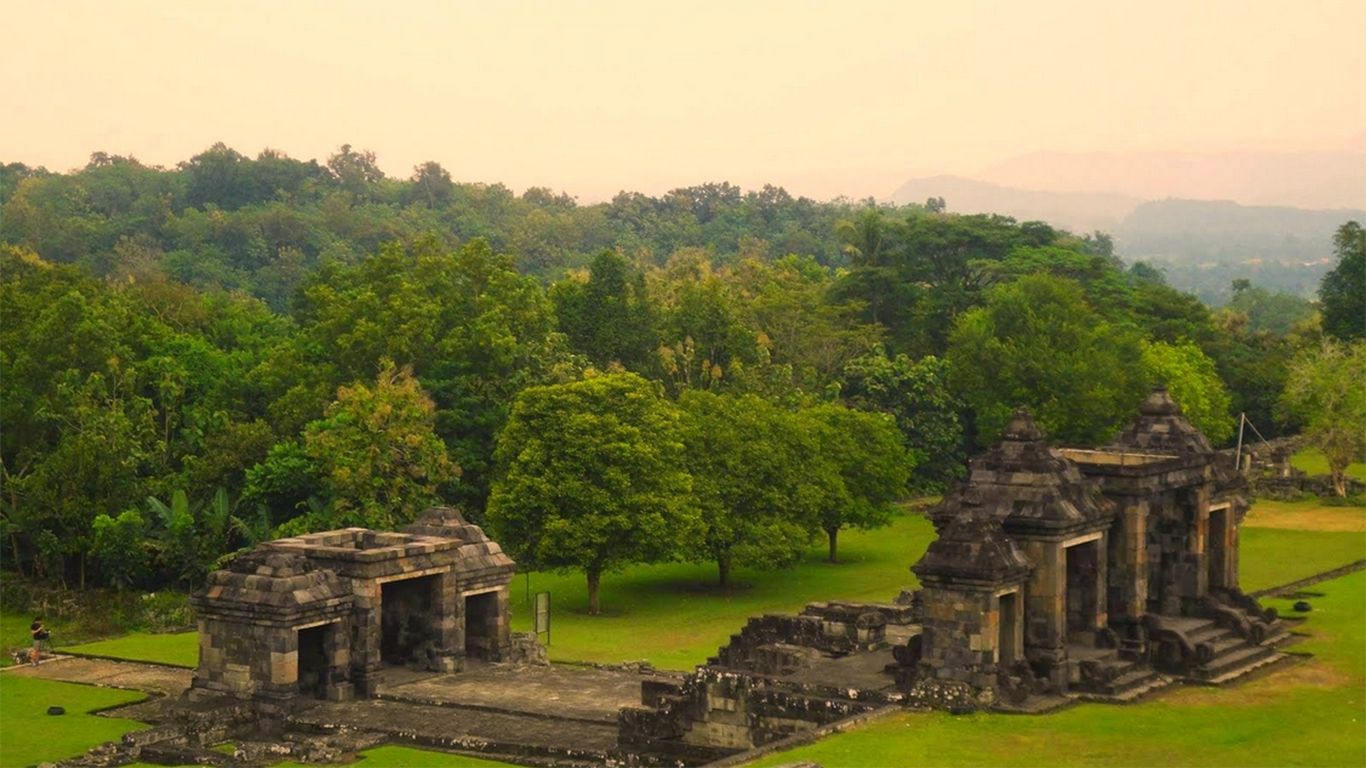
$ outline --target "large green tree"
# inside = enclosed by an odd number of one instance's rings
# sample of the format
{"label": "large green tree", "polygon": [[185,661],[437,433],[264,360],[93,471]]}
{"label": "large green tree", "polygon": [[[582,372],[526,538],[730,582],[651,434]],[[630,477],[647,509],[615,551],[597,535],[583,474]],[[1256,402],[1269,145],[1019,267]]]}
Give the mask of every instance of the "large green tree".
{"label": "large green tree", "polygon": [[381,360],[387,358],[400,367],[409,367],[436,404],[436,429],[464,472],[456,497],[477,515],[486,501],[495,436],[505,421],[512,398],[527,385],[561,379],[575,369],[561,335],[555,332],[553,310],[542,288],[533,280],[517,274],[509,258],[495,254],[486,241],[474,241],[453,252],[430,237],[408,248],[394,242],[353,267],[327,268],[316,274],[302,291],[297,312],[300,329],[296,343],[286,346],[255,375],[276,398],[271,410],[277,424],[296,430],[319,415],[336,386],[372,377]]}
{"label": "large green tree", "polygon": [[424,508],[438,499],[438,490],[458,476],[460,470],[449,458],[446,447],[435,432],[435,406],[408,369],[397,369],[391,361],[384,360],[373,387],[359,383],[338,388],[336,401],[328,408],[323,418],[309,424],[304,431],[304,449],[319,473],[329,506],[326,528],[351,525],[388,530],[411,521]]}
{"label": "large green tree", "polygon": [[1216,445],[1224,442],[1234,433],[1234,421],[1230,413],[1231,399],[1227,389],[1215,370],[1214,362],[1193,343],[1187,342],[1172,344],[1161,342],[1143,342],[1142,347],[1142,359],[1147,379],[1166,386],[1188,420]]}
{"label": "large green tree", "polygon": [[912,490],[923,492],[942,491],[948,484],[962,475],[966,461],[963,426],[959,415],[963,405],[948,384],[948,366],[942,359],[930,356],[914,361],[902,354],[890,358],[882,353],[852,359],[843,369],[841,393],[846,402],[857,408],[888,413],[894,417],[915,462],[909,481]]}
{"label": "large green tree", "polygon": [[698,512],[691,499],[691,481],[685,467],[678,411],[659,395],[659,386],[632,373],[596,376],[572,383],[527,388],[518,396],[497,447],[499,475],[490,497],[486,518],[495,536],[524,566],[583,570],[587,580],[590,614],[600,611],[599,588],[603,574],[629,564],[677,559],[685,556],[698,533]]}
{"label": "large green tree", "polygon": [[855,410],[836,405],[825,405],[798,413],[799,422],[819,436],[819,452],[807,460],[818,467],[817,472],[835,471],[839,481],[828,485],[835,491],[821,511],[820,524],[827,536],[829,548],[828,560],[836,563],[838,533],[845,528],[873,529],[888,524],[894,511],[893,503],[904,494],[912,460],[902,443],[902,438],[894,419],[886,414]]}
{"label": "large green tree", "polygon": [[1017,407],[1028,406],[1051,437],[1064,442],[1097,444],[1109,440],[1128,418],[1148,386],[1142,364],[1137,330],[1108,322],[1085,301],[1081,287],[1073,281],[1046,275],[1034,275],[992,288],[983,307],[964,313],[956,324],[947,356],[951,382],[974,413],[979,444],[993,440]]}
{"label": "large green tree", "polygon": [[821,515],[831,500],[841,494],[838,466],[819,459],[819,432],[804,427],[797,416],[753,395],[724,395],[690,389],[681,396],[687,467],[693,478],[694,495],[701,510],[703,529],[700,544],[691,551],[694,559],[707,559],[717,564],[719,585],[728,588],[735,565],[763,568],[782,567],[797,562],[821,526]]}
{"label": "large green tree", "polygon": [[1340,497],[1346,494],[1346,470],[1349,465],[1366,457],[1366,385],[1366,339],[1349,344],[1328,339],[1320,346],[1303,352],[1292,362],[1282,401],[1283,407],[1300,418],[1305,425],[1304,434],[1311,444],[1322,452],[1327,460],[1335,493]]}
{"label": "large green tree", "polygon": [[659,342],[654,309],[646,292],[644,275],[619,253],[607,249],[594,257],[586,281],[568,280],[558,283],[552,295],[560,327],[573,347],[602,369],[617,362],[634,372],[649,373],[656,365]]}
{"label": "large green tree", "polygon": [[1338,229],[1334,237],[1334,246],[1337,263],[1323,278],[1318,291],[1323,313],[1323,328],[1326,333],[1344,340],[1366,338],[1366,231],[1358,222],[1349,221]]}

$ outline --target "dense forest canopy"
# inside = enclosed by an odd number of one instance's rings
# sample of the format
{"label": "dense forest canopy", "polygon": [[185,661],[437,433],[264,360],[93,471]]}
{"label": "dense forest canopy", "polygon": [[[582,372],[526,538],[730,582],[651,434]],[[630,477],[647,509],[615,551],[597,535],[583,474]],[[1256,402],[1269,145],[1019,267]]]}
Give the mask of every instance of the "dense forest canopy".
{"label": "dense forest canopy", "polygon": [[[676,189],[658,198],[627,192],[589,206],[547,190],[458,183],[436,162],[419,165],[407,181],[384,177],[371,154],[344,146],[323,164],[265,151],[253,159],[217,144],[169,171],[99,152],[79,171],[60,175],[15,164],[0,167],[0,494],[7,567],[47,579],[118,584],[193,582],[220,556],[272,535],[340,525],[398,525],[434,498],[453,500],[506,536],[516,556],[553,567],[583,567],[593,581],[619,563],[684,556],[673,542],[692,534],[708,542],[690,555],[717,563],[724,582],[732,565],[782,565],[813,537],[828,536],[832,559],[840,527],[878,525],[896,493],[938,490],[961,474],[964,456],[993,439],[1013,407],[1026,404],[1059,442],[1104,442],[1129,418],[1148,386],[1164,382],[1211,439],[1228,440],[1242,411],[1268,436],[1296,429],[1313,414],[1281,404],[1292,357],[1320,343],[1318,307],[1240,282],[1229,307],[1213,311],[1144,264],[1125,266],[1101,232],[1079,237],[1041,223],[945,212],[943,200],[897,207],[842,200],[820,203],[771,187],[747,192],[725,183]],[[1333,336],[1358,339],[1360,227],[1348,224],[1338,240],[1340,263],[1321,293]],[[557,471],[599,455],[603,486],[552,481],[547,464],[568,442]],[[640,546],[604,555],[585,526],[640,540]],[[593,500],[624,477],[635,495],[616,493],[612,508]],[[530,509],[566,543],[549,551]],[[818,458],[859,451],[857,462]],[[642,522],[649,508],[670,514]]]}

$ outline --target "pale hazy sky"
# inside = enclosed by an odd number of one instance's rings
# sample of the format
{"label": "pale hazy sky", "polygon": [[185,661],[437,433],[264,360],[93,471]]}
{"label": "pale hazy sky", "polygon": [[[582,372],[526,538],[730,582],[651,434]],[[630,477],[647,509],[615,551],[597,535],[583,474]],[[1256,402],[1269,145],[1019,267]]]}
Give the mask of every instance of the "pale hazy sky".
{"label": "pale hazy sky", "polygon": [[885,195],[911,175],[973,172],[1019,153],[1038,151],[1233,150],[1316,151],[1366,148],[1366,1],[1269,0],[906,2],[363,2],[313,1],[155,2],[0,0],[0,159],[69,170],[97,149],[169,166],[220,140],[251,156],[267,145],[301,158],[324,158],[343,142],[374,150],[388,174],[407,177],[418,162],[435,158],[458,180],[548,186],[595,201],[624,188],[653,192],[709,180],[729,180],[749,188],[769,181],[815,197]]}

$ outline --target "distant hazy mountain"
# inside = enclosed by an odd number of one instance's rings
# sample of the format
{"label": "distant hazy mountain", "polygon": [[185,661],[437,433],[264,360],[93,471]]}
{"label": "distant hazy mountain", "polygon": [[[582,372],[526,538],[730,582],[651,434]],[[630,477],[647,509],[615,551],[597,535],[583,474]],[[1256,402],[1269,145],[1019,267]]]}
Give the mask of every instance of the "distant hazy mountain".
{"label": "distant hazy mountain", "polygon": [[891,195],[891,200],[898,204],[923,203],[930,197],[944,197],[950,211],[961,213],[997,213],[1010,216],[1022,221],[1031,220],[1045,221],[1062,228],[1077,232],[1089,232],[1093,230],[1115,231],[1127,215],[1142,203],[1142,199],[1122,195],[1032,190],[1015,188],[956,176],[937,176],[910,180]]}
{"label": "distant hazy mountain", "polygon": [[1232,279],[1245,278],[1264,288],[1280,290],[1311,298],[1332,261],[1332,237],[1337,228],[1350,219],[1366,224],[1366,211],[1358,207],[1318,210],[1279,206],[1251,206],[1226,200],[1166,199],[1148,201],[1117,194],[1020,189],[959,177],[943,176],[910,180],[890,197],[896,203],[923,203],[929,197],[944,197],[948,211],[959,213],[998,213],[1022,220],[1040,220],[1081,235],[1098,229],[1114,236],[1117,254],[1127,262],[1146,261],[1164,269],[1172,286],[1195,292],[1209,303],[1225,301]]}
{"label": "distant hazy mountain", "polygon": [[1286,264],[1326,263],[1332,258],[1332,236],[1339,226],[1350,219],[1366,223],[1366,211],[1355,209],[1319,210],[1265,206],[1244,206],[1228,201],[1167,199],[1145,203],[1137,207],[1114,232],[1118,251],[1127,259],[1159,259],[1178,263],[1203,264],[1271,261]]}
{"label": "distant hazy mountain", "polygon": [[1366,151],[1276,153],[1256,152],[1200,153],[1156,152],[1116,152],[1094,153],[1044,152],[1018,156],[973,175],[978,178],[1007,186],[1040,190],[1119,194],[1145,199],[1180,198],[1211,200],[1230,200],[1246,205],[1292,206],[1315,209],[1366,208]]}

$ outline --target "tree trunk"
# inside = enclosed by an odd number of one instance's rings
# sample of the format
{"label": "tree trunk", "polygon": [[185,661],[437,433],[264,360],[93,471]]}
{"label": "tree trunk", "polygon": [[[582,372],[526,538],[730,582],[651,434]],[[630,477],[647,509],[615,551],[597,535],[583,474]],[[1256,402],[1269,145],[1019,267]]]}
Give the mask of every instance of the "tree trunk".
{"label": "tree trunk", "polygon": [[833,563],[837,562],[837,539],[839,527],[825,528],[828,536],[828,562]]}
{"label": "tree trunk", "polygon": [[589,607],[588,611],[590,615],[596,615],[600,613],[599,592],[601,569],[597,567],[591,567],[587,569],[587,580],[589,600]]}
{"label": "tree trunk", "polygon": [[719,586],[723,588],[728,588],[730,584],[730,580],[731,562],[729,554],[717,557]]}
{"label": "tree trunk", "polygon": [[81,590],[84,591],[86,587],[86,557],[85,553],[82,553],[79,558],[79,585]]}
{"label": "tree trunk", "polygon": [[1335,495],[1341,498],[1347,496],[1346,492],[1345,471],[1335,467],[1330,469],[1332,483]]}

